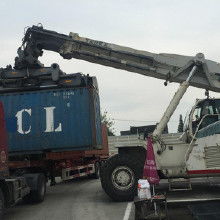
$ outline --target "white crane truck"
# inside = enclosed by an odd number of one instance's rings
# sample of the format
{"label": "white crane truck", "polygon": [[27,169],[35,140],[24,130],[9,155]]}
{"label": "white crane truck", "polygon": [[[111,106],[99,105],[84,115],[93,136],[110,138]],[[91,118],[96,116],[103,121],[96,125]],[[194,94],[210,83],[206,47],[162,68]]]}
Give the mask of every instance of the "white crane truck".
{"label": "white crane truck", "polygon": [[[28,28],[24,37],[22,45],[18,50],[18,56],[15,60],[15,70],[26,69],[28,74],[32,74],[32,69],[41,68],[43,65],[39,62],[38,57],[43,55],[43,50],[50,50],[58,53],[65,59],[70,59],[75,58],[102,65],[137,73],[147,76],[165,80],[165,85],[169,82],[176,82],[181,84],[170,103],[161,120],[153,133],[154,143],[154,151],[156,159],[157,168],[160,178],[169,179],[171,182],[177,178],[181,178],[189,182],[190,189],[190,178],[208,176],[220,176],[220,99],[211,99],[208,97],[202,100],[197,100],[188,117],[188,125],[182,134],[161,134],[188,87],[192,86],[205,89],[207,94],[209,90],[211,91],[220,92],[220,67],[219,63],[206,59],[202,53],[199,53],[195,56],[187,56],[172,54],[157,54],[99,41],[81,37],[75,33],[71,33],[66,35],[44,29],[42,26],[33,26]],[[143,168],[146,152],[146,141],[136,136],[130,136],[128,141],[124,141],[123,145],[118,144],[118,153],[108,159],[101,169],[101,177],[102,187],[109,196],[115,200],[119,201],[123,201],[132,199],[136,192],[137,180],[142,177]],[[25,76],[14,76],[11,69],[8,78],[14,79]],[[59,75],[53,73],[52,77],[54,81],[58,80]],[[116,144],[120,142],[114,141]]]}

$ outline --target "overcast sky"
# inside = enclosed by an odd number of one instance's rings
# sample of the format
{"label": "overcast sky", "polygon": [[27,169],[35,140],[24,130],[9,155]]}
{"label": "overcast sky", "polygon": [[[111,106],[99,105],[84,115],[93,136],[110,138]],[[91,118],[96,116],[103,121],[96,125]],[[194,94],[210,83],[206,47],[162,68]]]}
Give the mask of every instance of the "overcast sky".
{"label": "overcast sky", "polygon": [[[20,46],[25,27],[42,23],[44,28],[67,34],[74,32],[78,33],[82,36],[95,39],[157,53],[174,53],[188,55],[194,55],[199,52],[203,52],[208,59],[219,61],[220,55],[220,46],[219,42],[220,36],[220,0],[146,0],[134,1],[128,0],[82,0],[78,1],[72,0],[36,0],[38,1],[30,0],[1,0],[0,3],[0,67],[4,67],[8,64],[13,64],[17,48]],[[51,65],[51,63],[59,63],[61,69],[67,73],[80,72],[96,76],[99,83],[102,110],[107,110],[112,118],[115,119],[115,128],[117,133],[121,130],[127,130],[131,126],[154,124],[159,121],[173,95],[179,84],[170,84],[164,88],[163,81],[120,70],[115,69],[78,60],[64,60],[57,54],[50,52],[45,52],[41,60],[46,65]],[[193,105],[196,98],[204,98],[204,90],[193,88],[189,88],[180,105],[171,119],[169,126],[170,132],[176,132],[180,113],[184,118],[186,113]],[[211,93],[211,96],[219,97],[218,93]]]}

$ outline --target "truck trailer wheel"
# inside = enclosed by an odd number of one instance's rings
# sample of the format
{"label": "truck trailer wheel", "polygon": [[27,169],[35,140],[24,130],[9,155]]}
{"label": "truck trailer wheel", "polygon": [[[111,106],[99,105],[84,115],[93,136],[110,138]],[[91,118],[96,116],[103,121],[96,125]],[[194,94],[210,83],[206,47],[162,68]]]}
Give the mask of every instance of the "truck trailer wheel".
{"label": "truck trailer wheel", "polygon": [[26,202],[30,202],[39,203],[43,201],[45,196],[46,190],[46,178],[44,174],[37,174],[37,176],[35,180],[36,182],[36,187],[33,188],[35,189],[31,189],[30,194],[25,197],[24,199]]}
{"label": "truck trailer wheel", "polygon": [[4,196],[1,189],[0,190],[0,219],[3,219],[4,209]]}
{"label": "truck trailer wheel", "polygon": [[128,201],[133,199],[136,194],[137,190],[137,181],[142,175],[143,165],[138,158],[134,157],[131,156],[133,155],[125,154],[117,154],[108,159],[102,169],[101,175],[101,179],[102,187],[109,197],[116,201]]}

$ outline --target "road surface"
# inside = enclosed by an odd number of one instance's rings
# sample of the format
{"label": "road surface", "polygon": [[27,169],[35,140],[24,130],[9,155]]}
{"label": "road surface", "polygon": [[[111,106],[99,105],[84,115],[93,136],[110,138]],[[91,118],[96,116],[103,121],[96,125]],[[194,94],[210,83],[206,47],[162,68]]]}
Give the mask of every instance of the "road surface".
{"label": "road surface", "polygon": [[[48,186],[45,201],[40,204],[20,204],[8,210],[4,216],[4,220],[88,220],[134,220],[134,207],[133,203],[123,202],[113,202],[104,192],[101,187],[100,181],[89,178],[83,178],[69,181],[64,183],[60,182],[55,186]],[[193,219],[188,209],[184,204],[188,204],[187,200],[195,201],[216,200],[220,201],[220,178],[213,179],[201,181],[202,180],[193,180],[193,191],[187,191],[167,192],[168,205],[168,209],[170,220],[176,220],[177,215],[179,220],[189,220]],[[167,182],[161,181],[160,186],[155,190],[164,192],[168,187]]]}
{"label": "road surface", "polygon": [[[119,203],[113,202],[103,191],[99,180],[84,178],[70,181],[65,183],[60,183],[55,186],[49,187],[47,188],[47,192],[44,203],[39,204],[35,204],[30,205],[26,204],[20,204],[8,210],[4,216],[4,220],[87,220],[123,220],[128,203],[127,202]],[[130,217],[125,220],[132,219],[130,215],[128,216]]]}

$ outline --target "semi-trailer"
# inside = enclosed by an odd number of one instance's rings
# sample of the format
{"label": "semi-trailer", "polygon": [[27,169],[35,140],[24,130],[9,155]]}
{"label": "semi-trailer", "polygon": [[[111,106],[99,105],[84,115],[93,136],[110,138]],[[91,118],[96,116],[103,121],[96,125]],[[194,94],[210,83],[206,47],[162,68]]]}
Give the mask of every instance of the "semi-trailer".
{"label": "semi-trailer", "polygon": [[[62,181],[88,175],[98,178],[101,163],[109,157],[106,126],[101,123],[100,105],[97,81],[95,77],[78,73],[74,74],[64,74],[56,63],[50,67],[44,69],[49,72],[47,76],[42,75],[40,71],[29,82],[20,82],[19,79],[8,81],[3,88],[1,86],[0,100],[4,109],[4,115],[2,110],[0,117],[2,121],[0,126],[4,126],[5,138],[0,137],[1,146],[1,162],[7,171],[7,176],[1,174],[0,183],[0,208],[1,216],[5,207],[9,207],[22,199],[28,202],[43,202],[46,191],[46,183],[49,179],[51,185],[55,184],[55,177],[61,177]],[[55,74],[59,79],[53,81]]]}

